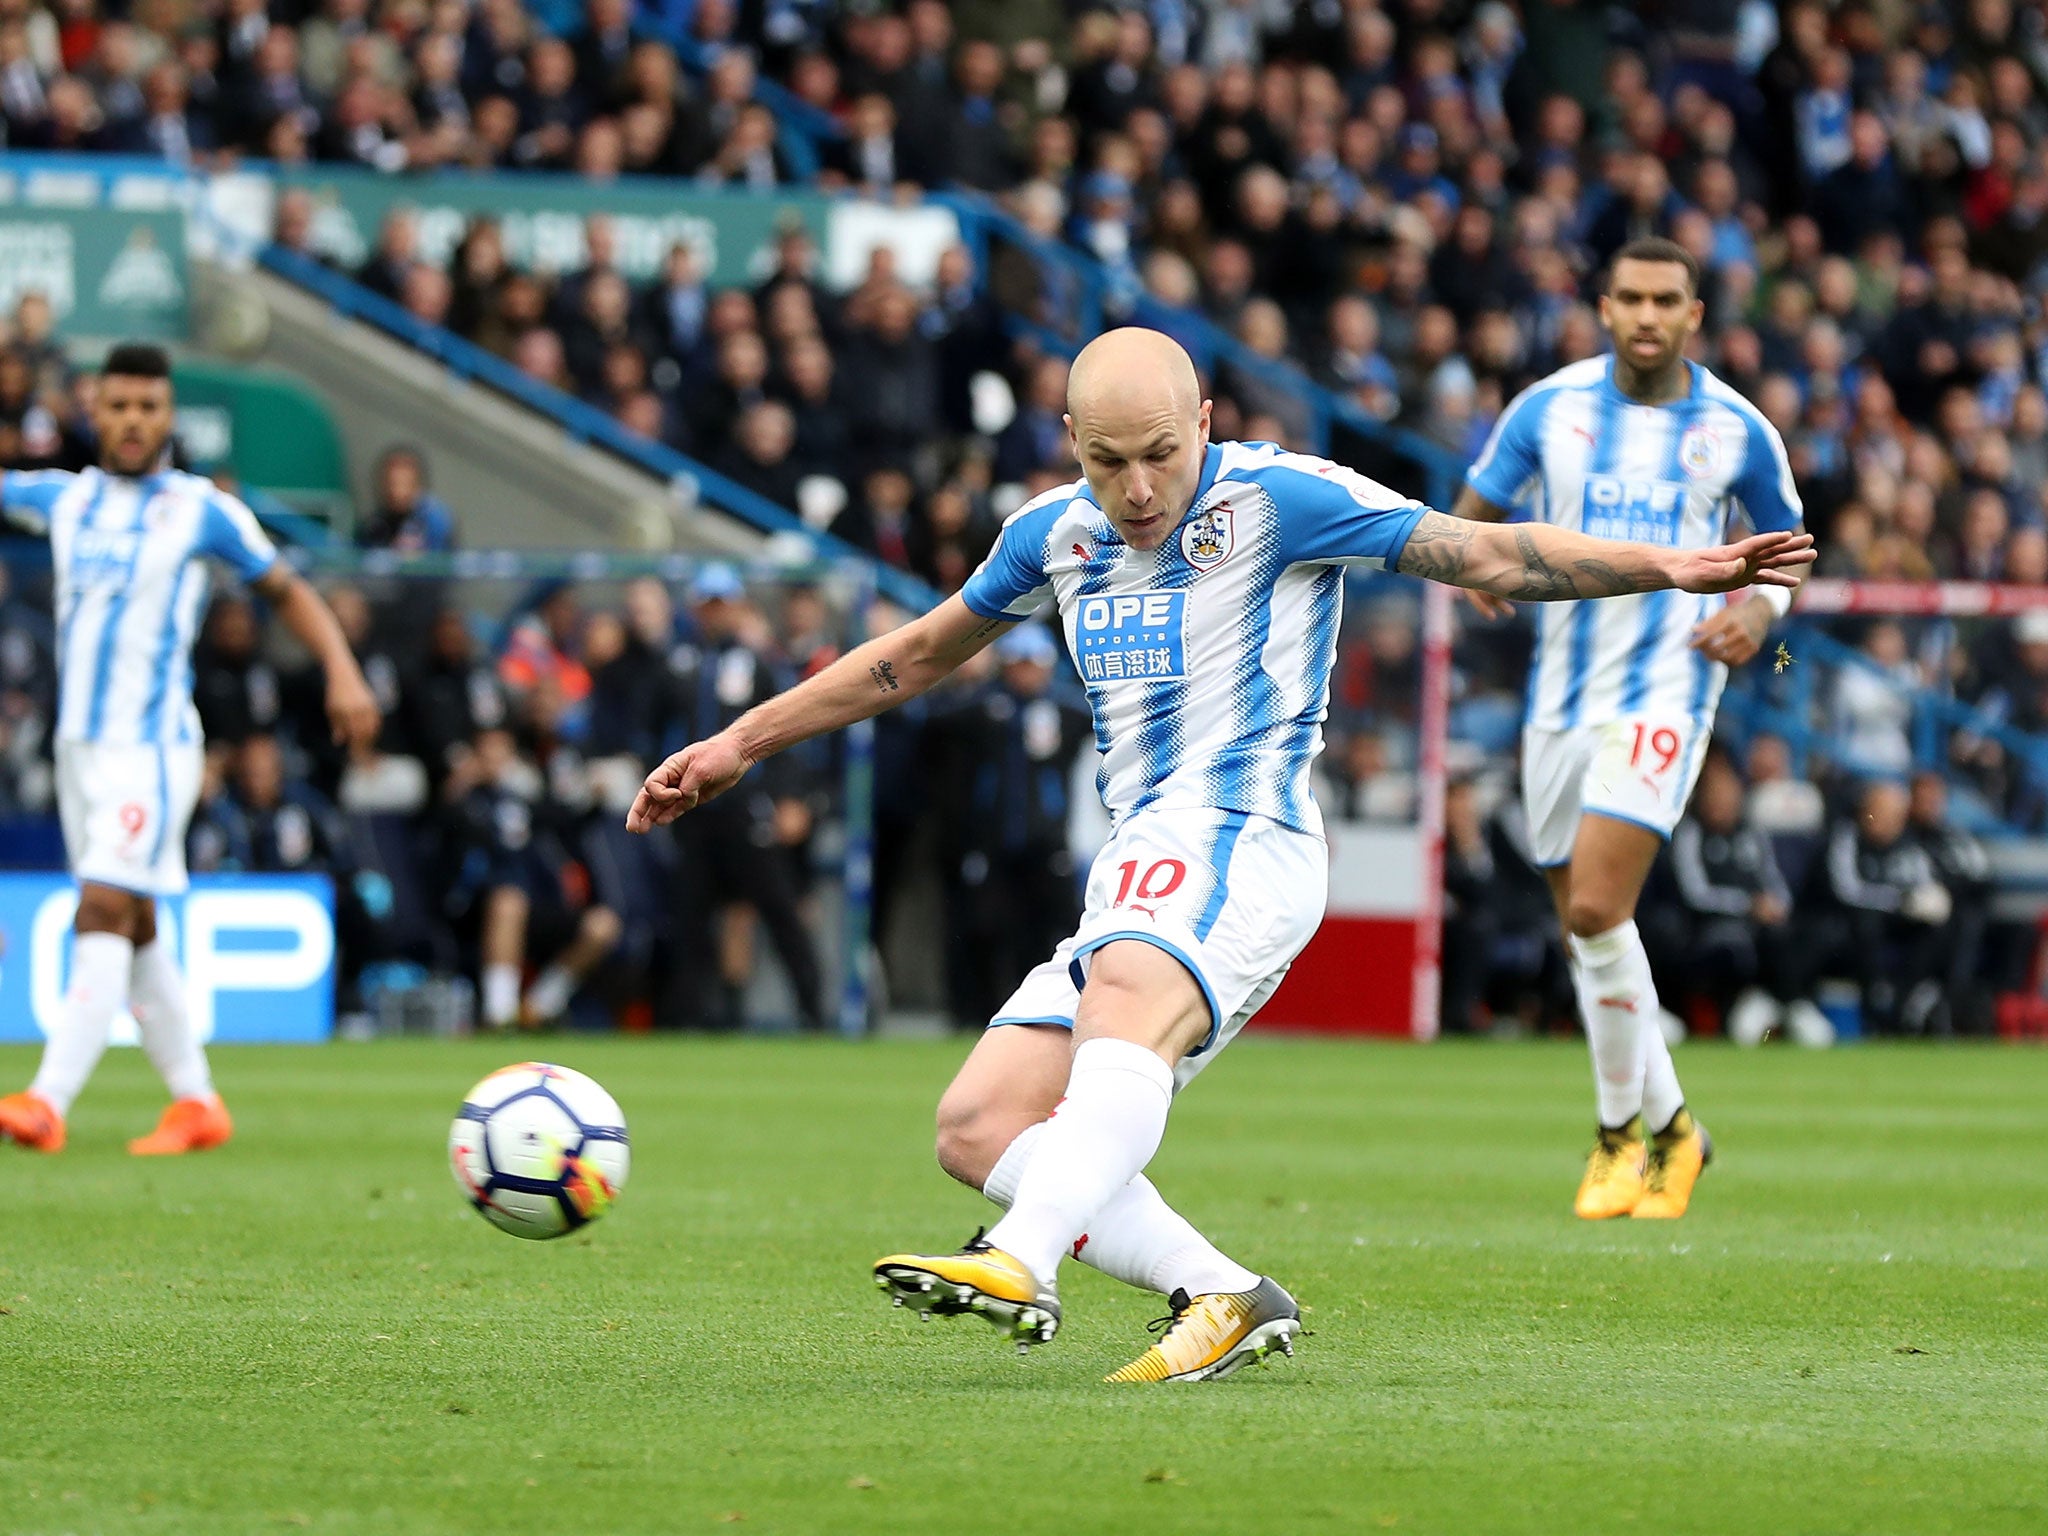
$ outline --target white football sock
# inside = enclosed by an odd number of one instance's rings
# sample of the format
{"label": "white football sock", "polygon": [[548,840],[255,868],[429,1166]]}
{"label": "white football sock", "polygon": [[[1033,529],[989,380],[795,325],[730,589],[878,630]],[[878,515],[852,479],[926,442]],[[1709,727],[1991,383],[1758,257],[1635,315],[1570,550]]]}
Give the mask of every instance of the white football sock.
{"label": "white football sock", "polygon": [[1645,1063],[1642,1110],[1646,1130],[1653,1135],[1666,1128],[1685,1101],[1668,1045],[1653,1015],[1646,1026]]}
{"label": "white football sock", "polygon": [[1143,1046],[1112,1038],[1094,1038],[1076,1048],[1065,1099],[1040,1136],[1019,1180],[1010,1210],[989,1233],[989,1242],[1021,1260],[1041,1282],[1052,1282],[1059,1261],[1108,1204],[1148,1164],[1162,1139],[1173,1090],[1173,1072],[1159,1056]]}
{"label": "white football sock", "polygon": [[175,1099],[204,1098],[213,1093],[207,1058],[191,1027],[182,974],[160,938],[135,951],[130,971],[129,1006],[136,1019],[145,1051]]}
{"label": "white football sock", "polygon": [[1573,971],[1595,1072],[1600,1124],[1611,1128],[1623,1125],[1644,1109],[1644,1074],[1649,1037],[1657,1033],[1658,998],[1635,922],[1629,921],[1596,936],[1573,939]]}
{"label": "white football sock", "polygon": [[516,1023],[518,1015],[520,976],[519,968],[508,963],[493,963],[483,966],[481,978],[481,997],[483,1020],[487,1026],[502,1027]]}
{"label": "white football sock", "polygon": [[557,1019],[565,1012],[576,989],[576,980],[563,967],[550,965],[541,972],[527,993],[527,1004],[535,1016],[543,1021]]}
{"label": "white football sock", "polygon": [[113,1019],[126,1005],[134,947],[128,938],[107,932],[86,932],[74,936],[70,979],[58,1024],[46,1044],[39,1070],[29,1089],[65,1115],[88,1080],[105,1049]]}
{"label": "white football sock", "polygon": [[[1165,1202],[1149,1179],[1140,1173],[1108,1202],[1070,1248],[1069,1255],[1129,1285],[1166,1294],[1184,1288],[1190,1295],[1250,1290],[1260,1277],[1225,1256]],[[1005,1207],[1011,1203],[1021,1176],[1050,1122],[1039,1122],[1018,1135],[995,1165],[983,1189],[988,1198]]]}

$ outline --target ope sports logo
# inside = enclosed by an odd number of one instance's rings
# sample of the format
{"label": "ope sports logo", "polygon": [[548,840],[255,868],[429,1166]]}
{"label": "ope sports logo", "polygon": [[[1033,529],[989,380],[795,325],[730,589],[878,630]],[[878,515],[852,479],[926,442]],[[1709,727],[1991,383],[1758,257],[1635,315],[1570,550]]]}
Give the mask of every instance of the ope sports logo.
{"label": "ope sports logo", "polygon": [[1673,546],[1677,544],[1686,504],[1687,487],[1668,481],[1628,479],[1609,475],[1594,474],[1586,476],[1583,505],[1583,529],[1589,536]]}
{"label": "ope sports logo", "polygon": [[1080,600],[1075,611],[1074,651],[1084,681],[1091,684],[1130,680],[1176,679],[1185,677],[1185,591],[1143,591],[1130,593],[1088,596]]}

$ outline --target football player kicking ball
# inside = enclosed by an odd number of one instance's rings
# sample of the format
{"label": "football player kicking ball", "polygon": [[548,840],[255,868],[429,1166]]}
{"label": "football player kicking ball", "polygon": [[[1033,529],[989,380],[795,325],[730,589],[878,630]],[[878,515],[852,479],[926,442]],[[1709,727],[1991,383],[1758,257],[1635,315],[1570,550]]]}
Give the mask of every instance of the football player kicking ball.
{"label": "football player kicking ball", "polygon": [[175,1154],[219,1146],[233,1130],[188,1019],[182,974],[158,935],[155,900],[187,889],[183,841],[199,788],[202,746],[188,658],[207,589],[206,557],[222,561],[271,605],[326,669],[327,709],[337,740],[368,743],[379,729],[378,709],[332,614],[311,587],[283,564],[247,507],[201,478],[167,468],[174,407],[168,357],[159,347],[129,344],[112,349],[92,407],[101,464],[82,472],[10,472],[0,479],[0,505],[10,522],[48,533],[54,562],[60,692],[55,747],[59,809],[69,862],[79,886],[69,985],[30,1088],[0,1099],[0,1139],[49,1153],[63,1149],[68,1111],[104,1052],[113,1020],[125,1006],[135,1015],[147,1053],[174,1097],[154,1132],[129,1144],[137,1155]]}
{"label": "football player kicking ball", "polygon": [[[1739,598],[1654,591],[1601,604],[1566,602],[1543,609],[1525,719],[1521,772],[1534,856],[1545,872],[1565,931],[1595,1074],[1599,1126],[1574,1208],[1585,1219],[1681,1217],[1713,1145],[1687,1109],[1659,1023],[1660,1006],[1633,914],[1648,872],[1682,815],[1703,762],[1727,668],[1754,658],[1774,619],[1788,611],[1795,581],[1763,584]],[[1683,352],[1703,317],[1694,258],[1670,240],[1642,239],[1618,252],[1600,308],[1614,353],[1568,366],[1525,390],[1505,411],[1453,508],[1458,516],[1500,522],[1529,485],[1539,486],[1538,519],[1597,538],[1645,542],[1677,554],[1720,544],[1737,511],[1757,530],[1798,533],[1802,511],[1781,439],[1760,412]]]}
{"label": "football player kicking ball", "polygon": [[990,556],[959,594],[661,764],[647,777],[627,824],[643,832],[728,789],[765,755],[915,697],[1016,623],[1054,603],[1092,703],[1113,833],[1091,870],[1080,929],[1025,979],[977,1045],[938,1106],[938,1158],[949,1173],[1009,1209],[992,1230],[953,1255],[890,1255],[873,1268],[878,1284],[922,1311],[979,1313],[1023,1346],[1052,1339],[1062,1318],[1054,1278],[1065,1255],[1171,1299],[1172,1326],[1111,1381],[1201,1380],[1291,1345],[1300,1315],[1283,1288],[1224,1255],[1164,1202],[1143,1171],[1160,1144],[1172,1097],[1212,1060],[1275,989],[1324,914],[1328,859],[1309,785],[1338,629],[1345,564],[1387,568],[1531,600],[1789,581],[1810,558],[1806,538],[1774,533],[1724,549],[1684,551],[1603,543],[1558,528],[1491,528],[1433,512],[1337,465],[1263,444],[1210,443],[1210,411],[1187,353],[1163,334],[1136,328],[1109,332],[1083,350],[1070,373],[1068,427],[1085,479],[1034,499],[1007,521]]}

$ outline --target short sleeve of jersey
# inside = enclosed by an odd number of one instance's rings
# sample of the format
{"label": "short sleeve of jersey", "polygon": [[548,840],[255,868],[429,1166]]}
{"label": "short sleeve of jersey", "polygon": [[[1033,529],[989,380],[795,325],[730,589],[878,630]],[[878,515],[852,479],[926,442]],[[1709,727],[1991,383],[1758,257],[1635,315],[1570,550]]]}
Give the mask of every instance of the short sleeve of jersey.
{"label": "short sleeve of jersey", "polygon": [[243,582],[253,581],[268,571],[278,558],[277,551],[247,506],[235,498],[215,492],[207,497],[200,525],[197,552],[222,560]]}
{"label": "short sleeve of jersey", "polygon": [[1540,430],[1549,392],[1539,393],[1532,388],[1518,395],[1503,412],[1478,459],[1473,463],[1466,477],[1468,486],[1487,501],[1504,509],[1511,509],[1519,503],[1527,486],[1540,474],[1541,460]]}
{"label": "short sleeve of jersey", "polygon": [[1051,527],[1065,503],[1056,500],[1044,506],[1025,508],[1007,520],[988,556],[962,587],[961,597],[970,609],[984,618],[1025,619],[1039,612],[1054,594],[1046,572],[1046,541]]}
{"label": "short sleeve of jersey", "polygon": [[1782,439],[1774,427],[1759,415],[1743,412],[1748,429],[1747,453],[1741,473],[1731,487],[1757,533],[1794,531],[1802,525],[1803,509]]}
{"label": "short sleeve of jersey", "polygon": [[1251,476],[1273,497],[1280,529],[1280,559],[1282,566],[1305,563],[1356,564],[1392,570],[1414,528],[1428,508],[1353,470],[1322,460],[1298,456],[1292,464],[1261,469]]}
{"label": "short sleeve of jersey", "polygon": [[10,471],[0,477],[0,502],[18,525],[32,528],[38,532],[48,532],[55,501],[73,483],[75,476],[69,471]]}

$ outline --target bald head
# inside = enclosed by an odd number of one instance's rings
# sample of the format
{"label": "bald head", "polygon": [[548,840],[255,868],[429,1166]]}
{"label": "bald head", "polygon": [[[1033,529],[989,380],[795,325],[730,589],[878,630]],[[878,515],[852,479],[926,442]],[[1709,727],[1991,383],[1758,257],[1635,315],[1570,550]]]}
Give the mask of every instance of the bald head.
{"label": "bald head", "polygon": [[1200,479],[1208,437],[1210,412],[1189,354],[1174,339],[1154,330],[1132,327],[1107,332],[1084,347],[1069,370],[1067,424],[1075,453],[1093,494],[1127,543],[1135,549],[1157,548],[1189,510]]}
{"label": "bald head", "polygon": [[1200,388],[1192,358],[1178,342],[1161,332],[1136,326],[1108,331],[1086,345],[1072,363],[1068,378],[1067,409],[1078,425],[1090,425],[1098,416],[1176,408],[1192,418],[1201,406]]}

